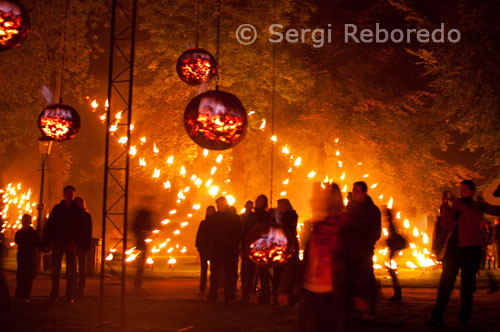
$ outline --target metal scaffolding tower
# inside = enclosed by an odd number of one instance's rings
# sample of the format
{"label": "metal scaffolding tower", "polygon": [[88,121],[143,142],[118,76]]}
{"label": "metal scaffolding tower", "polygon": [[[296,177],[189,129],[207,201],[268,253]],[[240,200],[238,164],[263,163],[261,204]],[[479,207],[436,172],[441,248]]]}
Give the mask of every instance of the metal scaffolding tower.
{"label": "metal scaffolding tower", "polygon": [[[129,161],[133,89],[133,78],[135,43],[137,0],[112,0],[112,7],[108,85],[108,104],[106,114],[105,163],[103,197],[102,224],[101,266],[100,277],[100,295],[101,317],[102,319],[106,267],[119,278],[121,287],[121,308],[120,313],[122,326],[125,325],[126,263],[128,211]],[[115,256],[121,258],[121,269],[108,263],[107,257],[113,249]],[[111,136],[127,136],[127,141],[123,144],[109,141]],[[118,239],[109,237],[111,233],[119,234]],[[108,225],[113,232],[107,232]]]}

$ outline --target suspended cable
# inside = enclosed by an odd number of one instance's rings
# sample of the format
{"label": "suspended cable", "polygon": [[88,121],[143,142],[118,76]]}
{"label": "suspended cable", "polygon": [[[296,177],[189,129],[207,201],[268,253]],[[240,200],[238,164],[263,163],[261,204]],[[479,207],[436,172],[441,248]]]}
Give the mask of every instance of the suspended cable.
{"label": "suspended cable", "polygon": [[201,0],[198,0],[197,5],[197,12],[196,29],[196,48],[198,48],[199,44],[199,26],[200,14],[200,10]]}
{"label": "suspended cable", "polygon": [[62,103],[62,97],[63,93],[65,62],[66,45],[67,25],[68,18],[69,0],[66,0],[65,15],[63,33],[63,44],[61,64],[60,80],[59,85],[59,103]]}
{"label": "suspended cable", "polygon": [[[275,42],[272,45],[272,76],[271,99],[271,137],[274,137],[275,133],[275,113],[275,64],[276,60],[275,51]],[[270,174],[270,204],[272,207],[273,197],[273,190],[274,168],[274,149],[275,141],[271,139],[271,151]],[[276,22],[276,0],[273,0],[273,22]]]}
{"label": "suspended cable", "polygon": [[221,19],[221,12],[222,0],[218,0],[217,16],[216,31],[216,56],[215,56],[217,64],[216,76],[215,78],[216,86],[216,90],[220,89],[218,85],[219,81],[219,77],[220,59],[220,39]]}

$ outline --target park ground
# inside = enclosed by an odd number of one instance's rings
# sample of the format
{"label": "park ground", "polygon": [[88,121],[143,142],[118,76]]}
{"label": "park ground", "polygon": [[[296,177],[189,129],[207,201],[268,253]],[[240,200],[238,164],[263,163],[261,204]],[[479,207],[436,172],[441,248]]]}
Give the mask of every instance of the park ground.
{"label": "park ground", "polygon": [[[130,275],[127,281],[127,293],[125,305],[125,322],[128,331],[244,332],[249,331],[298,332],[298,308],[256,304],[254,298],[251,304],[234,303],[226,304],[222,301],[214,304],[206,303],[205,299],[196,295],[198,284],[195,259],[191,259],[173,270],[147,271],[143,287],[145,292],[137,293],[131,291],[133,281]],[[49,274],[39,274],[34,282],[31,304],[14,302],[11,310],[1,313],[0,331],[123,331],[120,318],[120,288],[118,279],[110,276],[106,277],[105,296],[101,307],[99,295],[99,276],[88,277],[84,298],[78,298],[74,304],[69,304],[62,301],[55,303],[48,303],[51,282]],[[382,271],[377,271],[377,276],[382,282],[381,296],[377,306],[377,315],[373,321],[363,322],[352,319],[350,331],[436,331],[423,324],[428,318],[435,299],[436,290],[440,269],[428,272],[405,270],[400,272],[403,289],[404,302],[400,304],[393,304],[386,301],[392,294],[390,281]],[[478,280],[474,301],[474,311],[470,326],[465,328],[460,325],[457,318],[459,307],[459,288],[454,289],[445,318],[446,328],[437,331],[500,331],[500,293],[487,294],[487,282],[486,273],[482,271]],[[11,268],[5,272],[12,295],[15,288],[15,274]],[[61,283],[61,294],[64,294],[65,283],[64,279]],[[500,280],[500,273],[495,271],[496,278]]]}

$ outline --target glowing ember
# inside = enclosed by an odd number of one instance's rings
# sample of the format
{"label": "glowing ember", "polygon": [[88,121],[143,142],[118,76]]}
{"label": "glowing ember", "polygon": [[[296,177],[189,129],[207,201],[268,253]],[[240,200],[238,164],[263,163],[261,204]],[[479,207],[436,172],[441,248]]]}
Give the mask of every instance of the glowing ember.
{"label": "glowing ember", "polygon": [[260,224],[251,230],[251,231],[247,239],[247,246],[249,250],[249,257],[256,265],[269,267],[281,265],[287,262],[288,259],[291,258],[296,249],[292,244],[293,242],[283,226],[278,224],[269,225],[267,224]]}
{"label": "glowing ember", "polygon": [[246,132],[247,124],[247,118],[246,113],[240,101],[233,95],[229,93],[220,91],[209,91],[195,97],[187,106],[184,116],[184,124],[187,132],[193,141],[205,149],[216,150],[223,150],[234,147],[241,141]]}
{"label": "glowing ember", "polygon": [[217,64],[215,58],[210,53],[203,49],[199,48],[192,48],[183,53],[179,58],[176,67],[179,78],[186,83],[192,85],[198,85],[202,83],[207,82],[216,74],[216,66]]}
{"label": "glowing ember", "polygon": [[17,1],[9,0],[11,1],[0,1],[0,51],[8,50],[15,47],[19,46],[24,39],[28,36],[30,24],[28,14],[24,7]]}
{"label": "glowing ember", "polygon": [[46,107],[40,114],[38,120],[38,126],[41,131],[43,136],[58,141],[64,141],[73,138],[78,132],[80,128],[80,117],[74,108],[68,105],[62,104],[53,104]]}

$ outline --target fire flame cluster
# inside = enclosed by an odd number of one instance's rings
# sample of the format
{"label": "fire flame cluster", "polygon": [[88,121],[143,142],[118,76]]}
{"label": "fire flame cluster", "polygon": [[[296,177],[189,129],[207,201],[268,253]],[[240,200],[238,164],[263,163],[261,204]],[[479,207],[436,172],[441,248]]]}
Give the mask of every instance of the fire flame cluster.
{"label": "fire flame cluster", "polygon": [[48,117],[41,117],[41,125],[42,129],[46,136],[58,140],[65,138],[69,131],[72,126],[72,121],[61,117],[50,118]]}
{"label": "fire flame cluster", "polygon": [[0,8],[0,45],[4,46],[10,43],[12,39],[13,39],[19,35],[21,31],[20,31],[23,19],[22,16],[13,15],[12,13],[6,12]]}
{"label": "fire flame cluster", "polygon": [[195,83],[204,82],[208,80],[210,76],[215,73],[215,68],[213,64],[209,59],[198,57],[189,56],[189,57],[182,59],[182,63],[180,68],[182,75],[186,81]]}
{"label": "fire flame cluster", "polygon": [[[201,208],[201,203],[195,203],[192,208],[184,217],[178,214],[177,209],[170,210],[167,218],[162,221],[160,229],[153,231],[152,239],[148,239],[152,247],[149,257],[154,264],[153,256],[163,252],[170,256],[169,263],[175,264],[174,254],[184,254],[188,251],[187,246],[180,245],[182,230],[189,225],[189,221]],[[219,154],[214,158],[215,164],[211,167],[210,178],[204,180],[195,174],[188,174],[186,166],[182,165],[178,166],[178,174],[185,182],[183,188],[178,191],[176,203],[178,206],[187,200],[192,186],[206,189],[206,193],[212,197],[219,195],[225,195],[232,206],[237,200],[224,189],[230,183],[230,179],[226,179],[221,183],[217,183],[214,178],[219,170],[224,154]],[[401,212],[397,211],[396,220],[404,220],[404,228],[403,233],[409,240],[410,248],[399,253],[398,261],[406,259],[406,266],[412,269],[430,267],[436,264],[429,250],[429,236],[415,227],[411,227],[409,219],[403,219]],[[148,165],[145,154],[140,154],[147,141],[147,137],[140,137],[138,146],[132,145],[130,153],[132,157],[138,157],[138,163],[145,172],[149,166],[151,170],[151,177],[162,185],[167,192],[173,189],[170,179],[161,179],[162,175],[169,172],[162,172],[162,167]],[[270,241],[275,244],[270,246],[267,237],[253,244],[252,249],[255,257],[264,261],[269,261],[285,259],[283,253],[286,246],[282,240]],[[281,196],[286,196],[288,186],[298,179],[292,177],[293,173],[304,166],[302,157],[293,153],[292,147],[286,143],[281,149],[283,156],[289,160],[288,177],[279,182],[283,188],[279,191]],[[385,266],[397,267],[397,263],[388,261],[388,248],[381,244],[388,235],[388,230],[383,227],[383,236],[373,258],[375,269],[381,269]],[[337,182],[342,188],[343,194],[348,192],[347,177],[339,149],[335,154],[337,160],[338,176],[325,175],[322,182],[327,183]],[[378,197],[379,205],[387,202],[388,208],[393,208],[395,203],[393,198],[378,192],[374,197]],[[178,228],[170,229],[171,235],[166,237],[163,227],[171,224],[174,218],[183,220]],[[310,181],[321,178],[317,171],[313,169],[305,172],[305,180]],[[134,247],[126,252],[128,261],[133,261],[137,256],[138,252]],[[174,167],[174,161],[175,157],[171,155],[166,160],[165,165],[170,168]],[[379,185],[376,181],[369,186],[374,192],[379,191]],[[156,158],[160,152],[153,141],[152,148]],[[304,227],[304,223],[299,220],[298,233],[300,234]],[[209,150],[203,150],[203,158],[209,158]],[[272,143],[277,144],[279,139],[272,135]],[[263,119],[260,130],[265,131],[265,119]],[[113,248],[108,255],[107,259],[112,260]],[[364,172],[363,179],[367,179],[371,176]],[[334,142],[339,144],[339,139],[335,138]],[[358,162],[357,166],[362,168],[362,163]],[[253,111],[247,115],[254,115]],[[299,251],[300,258],[303,251]],[[116,121],[110,125],[116,125]],[[101,116],[102,121],[106,118]]]}
{"label": "fire flame cluster", "polygon": [[189,129],[188,134],[192,137],[201,136],[203,140],[230,145],[239,142],[245,129],[245,123],[239,116],[231,115],[207,115],[201,114],[195,119],[190,119],[186,121]]}
{"label": "fire flame cluster", "polygon": [[[21,221],[23,214],[32,214],[36,203],[31,201],[32,195],[31,188],[26,191],[22,190],[22,186],[21,182],[16,185],[10,183],[5,187],[0,190],[2,200],[0,204],[1,208],[0,214],[0,218],[3,222],[0,232],[4,234],[7,241],[11,241],[9,245],[14,246],[14,242],[12,242],[16,231],[22,228]],[[36,216],[33,216],[32,221],[36,221]]]}
{"label": "fire flame cluster", "polygon": [[262,234],[262,236],[252,242],[249,246],[250,250],[249,257],[254,263],[260,266],[267,266],[278,265],[286,262],[291,257],[292,253],[288,245],[288,240],[286,235],[281,228],[271,226],[266,233]]}

